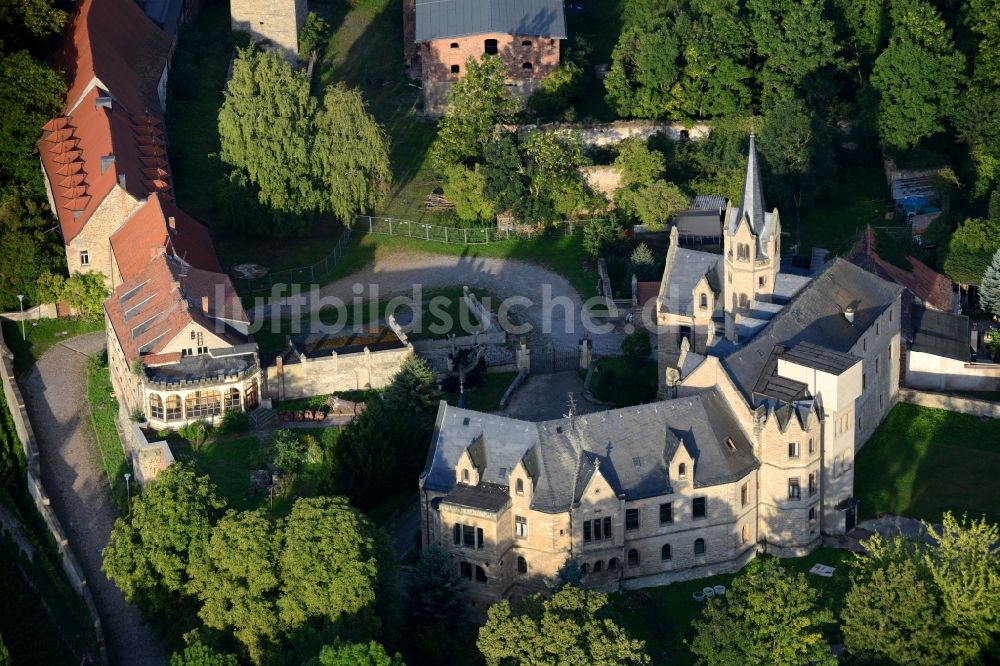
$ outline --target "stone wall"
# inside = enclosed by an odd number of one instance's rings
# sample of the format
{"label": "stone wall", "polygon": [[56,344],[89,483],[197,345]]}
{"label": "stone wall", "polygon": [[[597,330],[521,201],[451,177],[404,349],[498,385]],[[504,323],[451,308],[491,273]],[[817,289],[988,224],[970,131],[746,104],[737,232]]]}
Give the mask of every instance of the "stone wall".
{"label": "stone wall", "polygon": [[899,394],[900,401],[925,407],[941,409],[961,413],[996,419],[1000,419],[1000,402],[994,402],[985,400],[966,398],[952,395],[907,389],[900,389]]}
{"label": "stone wall", "polygon": [[585,148],[613,146],[626,139],[635,138],[646,140],[657,134],[662,134],[672,141],[680,141],[686,138],[696,140],[707,138],[711,127],[703,122],[689,127],[679,122],[630,120],[607,123],[588,124],[568,123],[530,124],[518,126],[514,129],[519,133],[527,133],[537,131],[550,131],[573,134]]}
{"label": "stone wall", "polygon": [[950,358],[909,350],[906,354],[905,384],[911,388],[942,391],[947,390],[982,391],[1000,390],[1000,364],[972,364]]}
{"label": "stone wall", "polygon": [[[95,272],[103,274],[109,287],[113,288],[120,284],[120,278],[114,269],[110,238],[142,203],[117,184],[100,203],[83,228],[65,247],[68,274]],[[89,261],[86,265],[81,263],[81,251],[86,251]]]}
{"label": "stone wall", "polygon": [[288,400],[345,391],[372,388],[381,388],[387,386],[398,371],[403,361],[412,351],[412,347],[406,346],[401,348],[374,352],[368,350],[351,354],[344,354],[312,359],[304,359],[298,363],[285,365],[273,364],[266,369],[266,396],[273,400]]}
{"label": "stone wall", "polygon": [[71,585],[82,597],[92,621],[99,647],[101,663],[105,665],[109,663],[105,639],[97,608],[81,566],[72,552],[65,532],[51,506],[48,494],[41,481],[40,457],[37,444],[22,395],[15,379],[13,365],[13,355],[7,347],[0,331],[0,376],[6,401],[11,414],[15,429],[24,453],[27,471],[27,487],[37,509],[51,534],[61,558],[62,567]]}
{"label": "stone wall", "polygon": [[287,60],[293,61],[297,58],[299,34],[308,10],[306,0],[232,0],[230,4],[232,30],[249,33],[256,42],[273,45]]}

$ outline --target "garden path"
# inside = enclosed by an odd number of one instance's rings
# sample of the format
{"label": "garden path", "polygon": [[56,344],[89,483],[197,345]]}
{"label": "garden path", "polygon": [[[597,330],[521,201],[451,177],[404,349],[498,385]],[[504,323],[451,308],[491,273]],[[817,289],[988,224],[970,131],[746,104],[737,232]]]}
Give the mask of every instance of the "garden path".
{"label": "garden path", "polygon": [[122,593],[103,573],[101,552],[107,543],[117,512],[111,499],[110,489],[95,440],[87,403],[86,364],[88,357],[101,353],[105,347],[105,331],[98,331],[54,345],[41,356],[21,387],[40,451],[42,479],[57,515],[65,529],[72,549],[82,566],[99,611],[107,642],[111,664],[158,665],[166,663],[166,655],[160,640],[142,619],[137,608],[126,603]]}

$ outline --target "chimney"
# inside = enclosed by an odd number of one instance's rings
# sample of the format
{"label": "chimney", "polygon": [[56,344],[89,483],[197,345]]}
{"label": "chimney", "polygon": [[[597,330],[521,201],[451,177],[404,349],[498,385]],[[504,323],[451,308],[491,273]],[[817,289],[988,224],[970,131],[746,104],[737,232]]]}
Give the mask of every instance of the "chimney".
{"label": "chimney", "polygon": [[115,162],[115,157],[112,153],[101,157],[100,162],[100,170],[101,174],[105,173],[108,169],[114,166]]}
{"label": "chimney", "polygon": [[209,299],[207,295],[202,296],[201,303],[202,310],[205,314],[209,314]]}
{"label": "chimney", "polygon": [[849,306],[844,310],[844,315],[847,321],[853,325],[855,317],[855,311],[853,307]]}
{"label": "chimney", "polygon": [[168,225],[171,231],[172,232],[176,232],[176,218],[173,216],[169,216],[168,219]]}

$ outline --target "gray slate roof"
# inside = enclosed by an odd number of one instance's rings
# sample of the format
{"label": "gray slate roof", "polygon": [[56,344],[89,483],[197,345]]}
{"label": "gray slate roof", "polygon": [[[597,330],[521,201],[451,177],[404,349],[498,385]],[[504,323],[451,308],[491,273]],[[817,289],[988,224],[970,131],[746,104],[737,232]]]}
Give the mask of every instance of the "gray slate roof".
{"label": "gray slate roof", "polygon": [[[666,266],[662,279],[661,291],[663,292],[663,298],[660,304],[663,311],[687,315],[693,315],[692,290],[702,277],[707,275],[713,291],[719,292],[720,282],[719,273],[723,255],[704,252],[678,247],[670,265]],[[716,299],[716,309],[721,309],[721,299]]]}
{"label": "gray slate roof", "polygon": [[[849,352],[863,334],[903,291],[902,287],[884,280],[840,258],[836,258],[827,265],[820,274],[803,289],[747,344],[723,359],[723,363],[746,396],[750,398],[776,344],[790,348],[804,341],[829,350],[845,353]],[[854,323],[849,323],[842,312],[849,306],[855,309]]]}
{"label": "gray slate roof", "polygon": [[912,351],[941,356],[969,363],[971,359],[970,334],[970,322],[966,316],[935,311],[915,304],[912,311],[913,340]]}
{"label": "gray slate roof", "polygon": [[843,353],[824,348],[808,342],[802,342],[780,354],[782,358],[800,365],[833,374],[838,375],[862,360],[851,354]]}
{"label": "gray slate roof", "polygon": [[773,214],[766,212],[766,208],[763,193],[761,176],[755,141],[755,135],[751,134],[750,139],[747,165],[742,193],[742,198],[739,208],[734,207],[729,218],[726,222],[727,234],[734,234],[743,217],[747,216],[752,230],[758,239],[757,253],[766,254],[766,243],[774,232],[774,225]]}
{"label": "gray slate roof", "polygon": [[[553,513],[567,510],[580,496],[598,469],[616,491],[630,500],[670,493],[671,489],[666,466],[679,446],[685,446],[694,461],[694,485],[699,488],[735,481],[760,466],[752,451],[752,445],[723,397],[713,389],[699,395],[535,424],[451,407],[442,401],[424,478],[425,489],[455,493],[455,465],[464,450],[481,435],[487,463],[481,473],[485,482],[498,483],[500,465],[508,470],[523,458],[534,480],[532,509]],[[735,451],[726,446],[726,438],[733,440]]]}
{"label": "gray slate roof", "polygon": [[422,42],[445,38],[491,33],[563,39],[567,37],[565,15],[562,0],[417,0],[415,10],[415,41]]}

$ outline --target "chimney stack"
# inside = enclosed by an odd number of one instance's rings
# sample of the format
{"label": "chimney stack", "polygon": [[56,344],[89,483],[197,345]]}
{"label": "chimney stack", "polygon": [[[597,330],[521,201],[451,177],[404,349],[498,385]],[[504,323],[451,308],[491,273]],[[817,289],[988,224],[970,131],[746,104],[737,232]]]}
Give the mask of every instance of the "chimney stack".
{"label": "chimney stack", "polygon": [[201,304],[202,309],[205,314],[209,314],[209,299],[207,295],[203,296],[202,295]]}
{"label": "chimney stack", "polygon": [[844,315],[848,322],[852,324],[854,323],[855,316],[855,312],[853,307],[848,306],[844,311]]}

